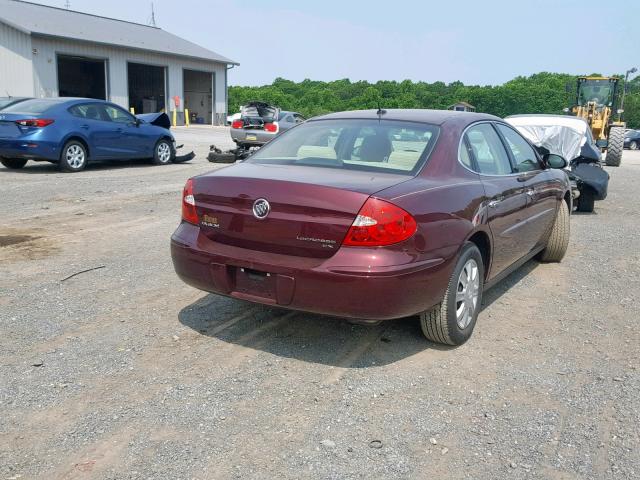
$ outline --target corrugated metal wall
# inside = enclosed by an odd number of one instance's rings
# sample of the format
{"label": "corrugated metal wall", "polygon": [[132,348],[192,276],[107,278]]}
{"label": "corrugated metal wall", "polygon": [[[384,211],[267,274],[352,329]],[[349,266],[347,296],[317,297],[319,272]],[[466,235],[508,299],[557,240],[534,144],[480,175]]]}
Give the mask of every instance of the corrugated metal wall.
{"label": "corrugated metal wall", "polygon": [[[38,51],[33,57],[33,63],[35,83],[35,95],[39,97],[48,97],[57,96],[57,65],[56,58],[57,54],[73,55],[92,58],[107,59],[108,83],[108,99],[128,109],[127,62],[133,62],[167,67],[168,103],[173,108],[173,96],[183,97],[183,69],[189,69],[215,73],[216,85],[214,96],[214,117],[222,118],[226,111],[226,94],[224,81],[226,65],[213,62],[201,61],[146,52],[46,37],[32,36],[32,47]],[[179,111],[183,111],[184,106],[182,102]]]}
{"label": "corrugated metal wall", "polygon": [[31,61],[32,53],[31,37],[30,36],[3,23],[0,23],[0,96],[4,96],[8,94],[12,96],[34,96],[33,70]]}

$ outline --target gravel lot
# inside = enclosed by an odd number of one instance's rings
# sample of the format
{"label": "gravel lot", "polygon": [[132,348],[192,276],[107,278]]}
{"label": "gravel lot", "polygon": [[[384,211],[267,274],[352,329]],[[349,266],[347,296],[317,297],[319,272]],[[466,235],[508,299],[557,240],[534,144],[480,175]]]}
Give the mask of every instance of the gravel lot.
{"label": "gravel lot", "polygon": [[[423,341],[416,319],[388,322],[375,327],[355,326],[341,320],[267,308],[199,292],[181,283],[173,272],[167,241],[179,220],[181,188],[188,177],[212,169],[205,157],[209,144],[228,141],[225,128],[177,129],[178,142],[196,146],[198,157],[190,164],[156,167],[142,163],[97,165],[79,174],[61,174],[49,164],[29,164],[22,172],[0,171],[0,479],[348,479],[355,478],[540,479],[628,479],[640,477],[640,401],[639,354],[640,253],[639,216],[640,152],[625,152],[622,168],[611,169],[610,198],[596,204],[595,214],[573,215],[570,253],[561,265],[528,264],[486,294],[484,309],[470,343],[452,350]],[[64,280],[75,272],[102,267]]]}

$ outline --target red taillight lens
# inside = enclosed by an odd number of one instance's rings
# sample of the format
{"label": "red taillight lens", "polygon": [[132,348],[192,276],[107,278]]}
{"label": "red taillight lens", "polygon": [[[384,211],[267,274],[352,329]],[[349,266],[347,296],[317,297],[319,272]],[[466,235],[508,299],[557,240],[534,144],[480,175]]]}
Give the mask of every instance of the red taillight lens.
{"label": "red taillight lens", "polygon": [[23,120],[17,120],[15,123],[23,127],[31,127],[42,128],[54,123],[54,119],[27,119]]}
{"label": "red taillight lens", "polygon": [[379,199],[369,198],[362,207],[343,241],[344,246],[381,246],[394,244],[405,240],[412,236],[417,230],[417,224],[414,218],[406,211],[388,202]]}
{"label": "red taillight lens", "polygon": [[235,129],[242,129],[244,126],[244,121],[242,120],[234,120],[232,123],[232,128]]}
{"label": "red taillight lens", "polygon": [[273,123],[265,123],[264,126],[264,130],[268,132],[275,133],[278,131],[278,124],[275,122],[271,122]]}
{"label": "red taillight lens", "polygon": [[182,219],[187,222],[195,225],[199,225],[199,219],[196,211],[194,195],[193,194],[193,179],[188,179],[183,190],[182,207]]}

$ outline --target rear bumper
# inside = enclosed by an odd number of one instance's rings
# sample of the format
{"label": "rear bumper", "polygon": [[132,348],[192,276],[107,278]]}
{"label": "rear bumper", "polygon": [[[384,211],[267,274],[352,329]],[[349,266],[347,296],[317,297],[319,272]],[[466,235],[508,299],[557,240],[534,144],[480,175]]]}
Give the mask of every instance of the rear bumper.
{"label": "rear bumper", "polygon": [[277,136],[277,133],[267,132],[263,130],[249,129],[231,129],[231,136],[233,141],[239,144],[250,145],[264,145]]}
{"label": "rear bumper", "polygon": [[58,143],[43,141],[34,141],[27,139],[6,139],[0,138],[0,157],[38,160],[59,161],[59,147]]}
{"label": "rear bumper", "polygon": [[[242,248],[216,243],[200,233],[199,227],[183,222],[171,238],[171,252],[175,271],[184,282],[198,289],[254,302],[309,312],[369,321],[377,321],[405,317],[424,311],[442,300],[453,267],[452,261],[439,258],[426,258],[418,261],[406,252],[377,249],[341,248],[329,259],[307,258],[253,251]],[[254,273],[265,274],[258,277]]]}

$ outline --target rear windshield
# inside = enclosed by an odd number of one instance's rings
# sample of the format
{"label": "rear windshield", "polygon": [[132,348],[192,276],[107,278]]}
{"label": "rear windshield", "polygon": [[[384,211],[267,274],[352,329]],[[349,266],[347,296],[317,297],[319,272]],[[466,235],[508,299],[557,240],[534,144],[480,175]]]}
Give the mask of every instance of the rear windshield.
{"label": "rear windshield", "polygon": [[308,122],[290,130],[268,143],[249,158],[246,162],[266,164],[285,164],[355,170],[396,173],[415,176],[425,162],[433,148],[438,132],[438,127],[427,124],[396,121],[362,120],[324,120]]}
{"label": "rear windshield", "polygon": [[9,112],[24,113],[29,114],[38,115],[43,113],[50,108],[60,103],[52,100],[40,99],[34,99],[32,100],[28,100],[12,105],[8,107],[3,110],[5,112]]}

